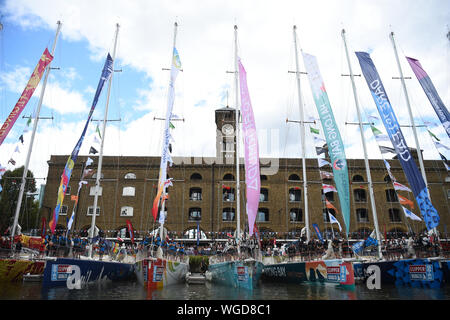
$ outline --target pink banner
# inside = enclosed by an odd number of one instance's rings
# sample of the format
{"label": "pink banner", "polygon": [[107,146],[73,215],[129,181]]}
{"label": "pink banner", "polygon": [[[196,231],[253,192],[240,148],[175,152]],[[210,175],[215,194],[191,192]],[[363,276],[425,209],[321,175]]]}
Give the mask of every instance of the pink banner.
{"label": "pink banner", "polygon": [[1,145],[20,114],[23,110],[34,92],[41,79],[46,67],[52,61],[53,57],[46,48],[33,72],[20,98],[16,104],[12,111],[4,123],[0,130],[0,145]]}
{"label": "pink banner", "polygon": [[241,93],[241,106],[242,126],[244,146],[245,175],[247,202],[246,206],[248,219],[249,231],[249,236],[253,235],[256,217],[258,212],[258,208],[260,196],[260,179],[259,156],[259,152],[257,134],[254,117],[247,85],[246,72],[239,58],[240,95]]}

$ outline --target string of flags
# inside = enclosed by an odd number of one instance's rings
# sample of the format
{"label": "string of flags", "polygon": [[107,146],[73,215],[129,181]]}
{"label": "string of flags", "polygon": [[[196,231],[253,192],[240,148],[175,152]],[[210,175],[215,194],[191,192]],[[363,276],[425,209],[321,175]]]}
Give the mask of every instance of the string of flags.
{"label": "string of flags", "polygon": [[388,161],[384,158],[384,154],[389,153],[396,154],[395,149],[391,147],[380,145],[380,142],[385,141],[391,142],[389,138],[386,141],[385,137],[389,137],[388,136],[379,130],[374,124],[375,122],[379,121],[379,118],[375,116],[368,116],[370,123],[371,130],[379,147],[386,168],[394,188],[395,193],[406,217],[418,221],[422,221],[422,219],[413,213],[409,210],[404,207],[409,206],[413,211],[414,207],[414,202],[403,196],[402,196],[397,192],[401,191],[405,191],[411,193],[413,191],[408,187],[398,182],[394,175],[392,173],[390,165]]}
{"label": "string of flags", "polygon": [[[326,142],[326,140],[319,136],[320,134],[320,129],[310,126],[310,131],[313,135],[317,156],[319,171],[320,176],[322,180],[327,179],[333,179],[334,177],[333,173],[325,170],[320,170],[324,167],[329,166],[331,167],[331,163],[325,159],[318,157],[323,153],[327,153],[328,149]],[[325,196],[325,205],[329,220],[331,224],[335,223],[339,225],[339,230],[342,231],[342,228],[339,222],[335,216],[338,212],[337,208],[336,208],[330,203]],[[337,192],[337,189],[332,185],[326,184],[322,182],[322,190],[324,195],[330,192]],[[335,214],[334,216],[328,208],[334,210]],[[319,146],[316,145],[319,144]]]}

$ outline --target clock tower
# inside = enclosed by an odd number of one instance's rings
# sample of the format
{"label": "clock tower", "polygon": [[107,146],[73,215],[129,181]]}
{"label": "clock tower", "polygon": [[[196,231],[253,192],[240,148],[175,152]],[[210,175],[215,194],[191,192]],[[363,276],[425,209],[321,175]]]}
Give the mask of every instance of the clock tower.
{"label": "clock tower", "polygon": [[219,163],[233,164],[235,160],[236,144],[235,128],[236,122],[235,124],[236,111],[232,108],[226,107],[219,109],[215,110],[216,136],[216,157]]}

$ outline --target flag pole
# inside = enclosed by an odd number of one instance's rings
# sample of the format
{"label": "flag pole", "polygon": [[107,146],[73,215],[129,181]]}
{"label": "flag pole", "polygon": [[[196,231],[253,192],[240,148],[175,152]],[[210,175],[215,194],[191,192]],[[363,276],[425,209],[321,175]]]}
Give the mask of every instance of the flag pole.
{"label": "flag pole", "polygon": [[239,130],[240,132],[239,119],[239,114],[240,110],[239,105],[239,82],[238,59],[237,36],[237,30],[238,28],[236,24],[234,27],[235,57],[235,91],[235,104],[236,112],[235,116],[236,128],[236,140],[235,144],[236,152],[236,211],[237,223],[236,234],[237,246],[238,254],[240,254],[240,201],[240,165],[240,157],[239,153],[240,149]]}
{"label": "flag pole", "polygon": [[[40,112],[42,105],[46,86],[48,78],[51,68],[50,69],[51,61],[46,68],[47,69],[42,88],[35,116],[31,138],[24,167],[20,189],[14,218],[13,227],[11,233],[11,244],[15,243],[14,242],[14,238],[16,229],[18,223],[18,219],[21,207],[21,205],[25,188],[26,179],[28,172],[29,164],[32,150]],[[55,37],[52,48],[51,54],[53,57],[57,41],[61,28],[61,23],[59,20],[57,23],[57,29]]]}
{"label": "flag pole", "polygon": [[299,64],[298,59],[297,36],[296,31],[296,27],[294,24],[293,29],[293,33],[295,49],[296,75],[298,96],[298,100],[300,116],[301,143],[302,153],[302,161],[303,183],[304,198],[305,220],[306,232],[307,238],[307,242],[309,242],[311,237],[310,233],[309,222],[308,197],[308,190],[307,181],[305,152],[306,148],[305,141],[305,134],[304,115],[302,98],[301,94],[300,75]]}
{"label": "flag pole", "polygon": [[116,54],[117,41],[120,24],[116,23],[116,29],[114,45],[113,53],[112,58],[112,65],[111,67],[113,71],[109,80],[108,84],[108,88],[106,104],[105,108],[103,126],[102,131],[100,151],[99,156],[97,173],[96,180],[94,201],[92,218],[90,235],[88,236],[91,238],[91,242],[89,246],[89,257],[92,258],[92,249],[93,245],[92,240],[94,236],[95,228],[96,212],[98,200],[98,196],[100,185],[101,171],[102,167],[103,153],[104,144],[107,118],[109,102],[111,87],[114,70],[114,66]]}
{"label": "flag pole", "polygon": [[347,46],[345,34],[345,30],[343,28],[341,34],[342,35],[350,76],[353,92],[358,119],[360,131],[361,141],[362,141],[366,171],[369,187],[369,192],[372,212],[378,245],[378,256],[381,260],[382,257],[381,244],[380,238],[381,239],[379,230],[378,221],[373,188],[373,184],[371,176],[370,168],[367,153],[367,149],[364,134],[364,129],[362,123],[361,114],[355,86],[354,76],[351,65]]}

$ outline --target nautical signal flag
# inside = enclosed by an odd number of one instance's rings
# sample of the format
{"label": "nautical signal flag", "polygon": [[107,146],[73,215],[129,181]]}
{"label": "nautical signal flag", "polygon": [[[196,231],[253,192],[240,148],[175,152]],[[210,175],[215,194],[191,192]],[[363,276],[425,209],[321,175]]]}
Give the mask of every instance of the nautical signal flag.
{"label": "nautical signal flag", "polygon": [[322,187],[323,193],[333,192],[337,192],[336,188],[334,186],[326,184],[322,184]]}
{"label": "nautical signal flag", "polygon": [[399,200],[400,204],[404,205],[408,205],[411,209],[414,209],[414,203],[410,200],[400,195],[398,195]]}
{"label": "nautical signal flag", "polygon": [[414,220],[418,221],[422,221],[422,219],[404,207],[402,205],[402,208],[406,217],[411,219]]}
{"label": "nautical signal flag", "polygon": [[318,129],[311,127],[310,128],[310,132],[314,134],[319,134],[319,129]]}
{"label": "nautical signal flag", "polygon": [[93,147],[90,147],[89,154],[95,154],[99,152]]}
{"label": "nautical signal flag", "polygon": [[342,231],[342,230],[341,226],[339,222],[335,217],[334,215],[333,215],[327,210],[330,222],[331,223],[337,223],[339,227],[339,230]]}
{"label": "nautical signal flag", "polygon": [[320,173],[321,179],[332,179],[334,175],[332,174],[334,173],[323,171],[319,171]]}
{"label": "nautical signal flag", "polygon": [[395,181],[393,182],[394,188],[394,189],[398,191],[399,190],[405,191],[412,192],[412,190],[406,186]]}
{"label": "nautical signal flag", "polygon": [[338,211],[326,198],[325,200],[326,206],[328,209],[332,209],[336,211],[334,212],[338,212]]}

